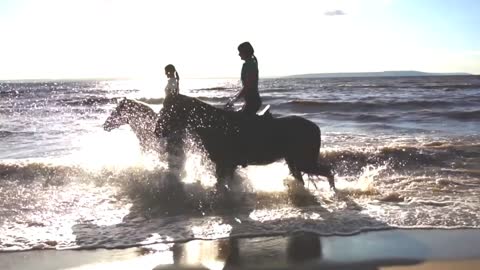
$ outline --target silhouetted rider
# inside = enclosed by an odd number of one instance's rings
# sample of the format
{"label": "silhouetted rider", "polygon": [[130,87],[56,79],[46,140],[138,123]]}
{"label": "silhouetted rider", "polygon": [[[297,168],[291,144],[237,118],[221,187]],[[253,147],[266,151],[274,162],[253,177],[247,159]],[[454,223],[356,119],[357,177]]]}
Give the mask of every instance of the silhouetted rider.
{"label": "silhouetted rider", "polygon": [[228,101],[225,107],[231,107],[235,101],[243,97],[245,101],[241,111],[249,115],[254,115],[262,105],[258,89],[258,82],[259,78],[258,73],[258,63],[257,59],[254,54],[254,50],[252,46],[249,42],[244,42],[239,45],[238,48],[240,58],[245,61],[242,67],[241,73],[242,89],[232,98]]}

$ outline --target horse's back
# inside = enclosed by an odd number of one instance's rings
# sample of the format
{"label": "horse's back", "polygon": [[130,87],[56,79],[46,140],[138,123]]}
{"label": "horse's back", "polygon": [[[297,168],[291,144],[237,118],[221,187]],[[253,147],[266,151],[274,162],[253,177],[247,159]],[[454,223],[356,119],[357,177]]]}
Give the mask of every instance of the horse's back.
{"label": "horse's back", "polygon": [[272,120],[280,130],[289,134],[297,134],[310,135],[315,137],[320,136],[320,128],[313,122],[305,118],[298,116],[286,116],[284,117],[279,117]]}
{"label": "horse's back", "polygon": [[320,145],[320,130],[316,124],[304,118],[297,116],[289,116],[285,117],[266,119],[257,118],[257,120],[252,120],[241,129],[239,138],[244,146],[240,151],[245,151],[249,152],[248,156],[252,158],[256,156],[261,160],[273,160],[285,157],[288,153],[307,152],[314,152],[318,153]]}

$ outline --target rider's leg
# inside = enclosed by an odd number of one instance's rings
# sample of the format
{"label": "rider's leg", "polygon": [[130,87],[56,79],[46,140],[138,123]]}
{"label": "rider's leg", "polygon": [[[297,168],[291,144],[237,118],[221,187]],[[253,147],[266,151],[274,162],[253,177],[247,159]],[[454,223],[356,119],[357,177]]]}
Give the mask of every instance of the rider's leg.
{"label": "rider's leg", "polygon": [[256,115],[257,111],[260,109],[261,105],[261,101],[259,100],[246,100],[246,101],[243,107],[242,108],[242,112],[243,112],[248,115]]}

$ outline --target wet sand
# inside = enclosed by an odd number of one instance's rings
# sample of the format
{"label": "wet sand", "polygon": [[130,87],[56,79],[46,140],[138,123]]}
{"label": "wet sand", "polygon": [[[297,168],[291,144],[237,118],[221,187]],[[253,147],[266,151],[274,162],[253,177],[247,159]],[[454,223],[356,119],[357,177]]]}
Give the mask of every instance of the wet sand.
{"label": "wet sand", "polygon": [[368,232],[350,236],[325,236],[319,237],[310,233],[296,232],[284,236],[268,237],[250,237],[213,240],[196,240],[183,243],[160,244],[143,247],[123,249],[69,250],[42,250],[0,253],[0,270],[17,269],[33,269],[37,270],[58,269],[82,270],[93,269],[225,269],[357,269],[421,270],[434,269],[480,269],[480,229],[439,230],[394,230]]}

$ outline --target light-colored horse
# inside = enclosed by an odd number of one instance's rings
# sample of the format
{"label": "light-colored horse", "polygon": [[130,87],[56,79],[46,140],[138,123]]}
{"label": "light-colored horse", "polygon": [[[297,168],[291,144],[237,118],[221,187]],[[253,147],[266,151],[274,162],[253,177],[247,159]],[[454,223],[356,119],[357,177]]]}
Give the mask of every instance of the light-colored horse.
{"label": "light-colored horse", "polygon": [[152,108],[146,104],[138,101],[122,98],[110,115],[106,120],[103,125],[104,130],[109,131],[120,127],[120,126],[128,124],[138,139],[142,150],[146,152],[153,151],[160,153],[163,151],[161,140],[154,133],[158,114],[154,112]]}

